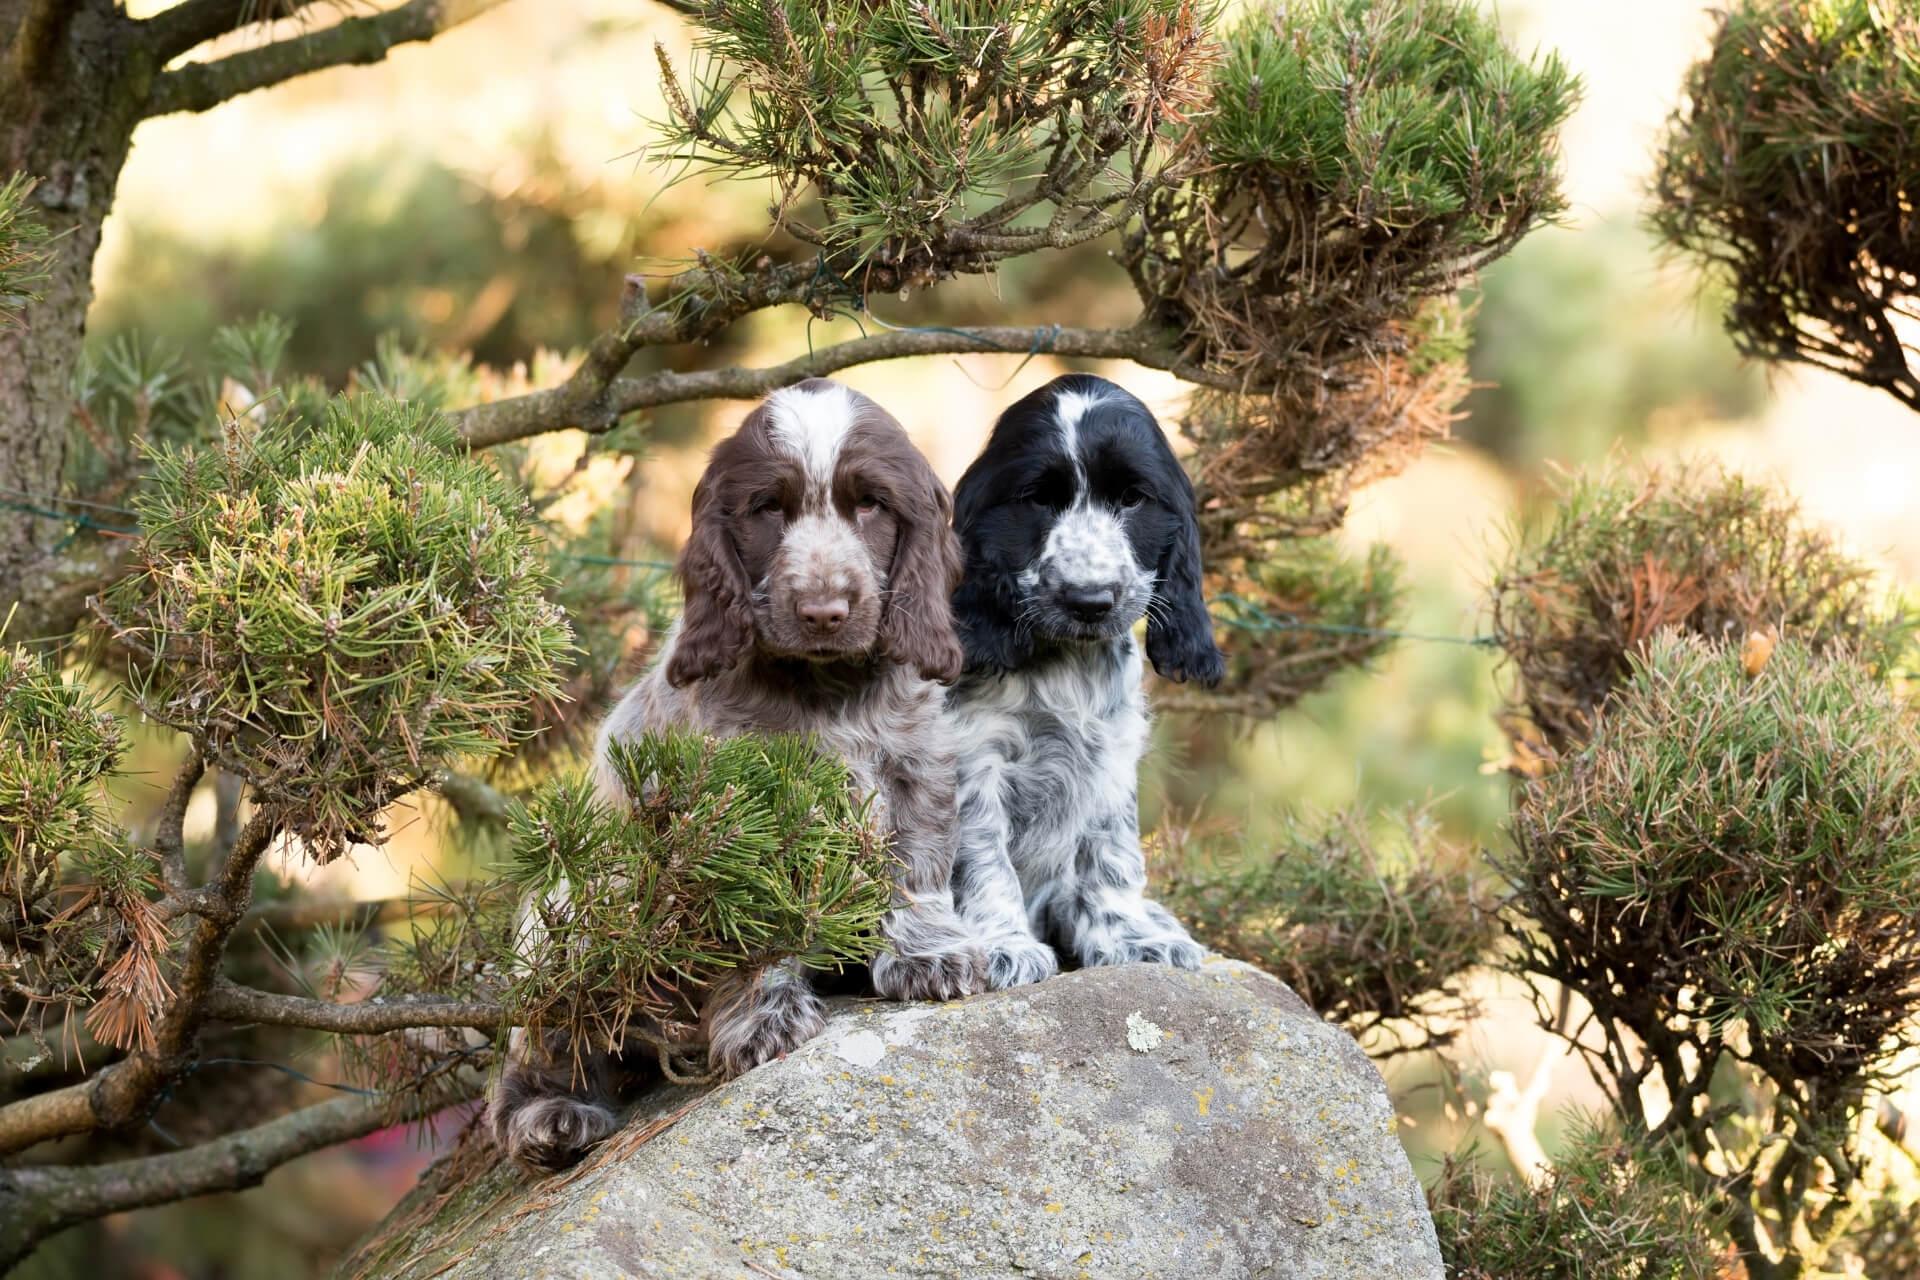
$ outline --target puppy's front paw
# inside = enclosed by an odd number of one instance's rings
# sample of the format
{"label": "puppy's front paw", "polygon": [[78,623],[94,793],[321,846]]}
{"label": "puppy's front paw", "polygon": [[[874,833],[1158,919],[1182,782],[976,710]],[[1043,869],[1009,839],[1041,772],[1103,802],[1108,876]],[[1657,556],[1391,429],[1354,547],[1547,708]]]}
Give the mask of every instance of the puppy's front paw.
{"label": "puppy's front paw", "polygon": [[609,1107],[564,1095],[551,1095],[526,1100],[508,1110],[497,1109],[492,1118],[496,1139],[506,1154],[522,1167],[537,1173],[554,1173],[577,1163],[585,1153],[615,1131],[619,1122]]}
{"label": "puppy's front paw", "polygon": [[1151,935],[1107,940],[1102,946],[1080,948],[1079,956],[1082,966],[1089,968],[1137,963],[1156,964],[1191,970],[1200,968],[1208,954],[1207,950],[1183,934],[1175,935],[1162,932]]}
{"label": "puppy's front paw", "polygon": [[990,939],[986,944],[987,978],[989,987],[998,990],[1042,981],[1056,975],[1059,970],[1058,958],[1052,947],[1029,935],[1014,933]]}
{"label": "puppy's front paw", "polygon": [[786,1055],[820,1033],[826,1022],[819,997],[805,982],[781,975],[743,992],[740,997],[709,1013],[709,1063],[726,1078],[734,1078],[764,1063]]}
{"label": "puppy's front paw", "polygon": [[1188,938],[1166,944],[1163,949],[1163,954],[1156,958],[1143,955],[1142,959],[1151,962],[1163,963],[1180,969],[1195,970],[1201,967],[1208,953],[1203,947]]}
{"label": "puppy's front paw", "polygon": [[871,967],[874,988],[881,996],[898,1001],[955,999],[987,989],[988,982],[986,957],[978,947],[969,945],[930,954],[901,955],[892,950],[884,951],[873,960]]}

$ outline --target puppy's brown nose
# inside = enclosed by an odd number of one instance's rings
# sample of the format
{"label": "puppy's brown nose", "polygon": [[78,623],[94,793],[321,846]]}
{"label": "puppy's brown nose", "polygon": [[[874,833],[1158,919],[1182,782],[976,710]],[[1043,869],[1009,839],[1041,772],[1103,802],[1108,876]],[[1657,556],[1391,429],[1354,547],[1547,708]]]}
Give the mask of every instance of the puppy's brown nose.
{"label": "puppy's brown nose", "polygon": [[820,636],[832,635],[840,629],[849,616],[850,608],[848,600],[844,596],[824,599],[803,600],[797,604],[796,611],[802,624],[810,633]]}

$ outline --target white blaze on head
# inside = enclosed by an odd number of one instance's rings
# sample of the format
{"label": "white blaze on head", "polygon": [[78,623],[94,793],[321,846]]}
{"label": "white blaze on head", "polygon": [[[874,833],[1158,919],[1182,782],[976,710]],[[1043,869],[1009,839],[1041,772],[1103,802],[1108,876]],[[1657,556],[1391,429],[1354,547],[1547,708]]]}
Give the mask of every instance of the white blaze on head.
{"label": "white blaze on head", "polygon": [[825,501],[831,491],[832,479],[841,446],[857,420],[859,408],[854,392],[839,383],[821,382],[807,386],[786,388],[774,393],[766,402],[771,440],[800,460],[808,479],[809,505]]}
{"label": "white blaze on head", "polygon": [[1056,423],[1060,432],[1063,451],[1072,459],[1077,474],[1083,471],[1078,449],[1077,432],[1079,422],[1089,410],[1104,400],[1100,395],[1068,390],[1059,394],[1056,398],[1054,407]]}

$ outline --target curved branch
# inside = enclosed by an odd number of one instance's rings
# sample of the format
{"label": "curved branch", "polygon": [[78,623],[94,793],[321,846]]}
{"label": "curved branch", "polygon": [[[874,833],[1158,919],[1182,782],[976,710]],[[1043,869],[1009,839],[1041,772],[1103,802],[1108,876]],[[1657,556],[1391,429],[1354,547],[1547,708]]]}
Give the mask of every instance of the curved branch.
{"label": "curved branch", "polygon": [[[110,1214],[259,1184],[271,1170],[303,1155],[369,1134],[397,1122],[391,1099],[346,1097],[308,1107],[252,1128],[179,1152],[80,1168],[29,1167],[0,1170],[0,1271],[19,1259],[49,1235],[71,1225]],[[469,1097],[479,1092],[477,1083],[461,1090]]]}
{"label": "curved branch", "polygon": [[328,67],[380,62],[396,45],[429,40],[506,2],[502,0],[410,0],[400,7],[368,17],[354,18],[309,34],[236,53],[216,61],[188,64],[162,74],[156,81],[146,109],[151,117],[185,111],[202,112],[234,97]]}
{"label": "curved branch", "polygon": [[292,17],[321,0],[184,0],[134,26],[136,38],[144,40],[161,64],[188,52],[202,44],[252,25]]}
{"label": "curved branch", "polygon": [[1143,324],[1123,329],[994,326],[887,331],[827,347],[782,364],[759,369],[729,368],[687,373],[663,371],[634,378],[615,378],[585,364],[561,386],[475,407],[451,415],[464,438],[478,449],[570,427],[597,433],[611,429],[624,414],[648,407],[705,399],[756,399],[780,387],[863,364],[915,356],[974,353],[1049,354],[1078,357],[1126,359],[1146,367],[1170,371],[1187,380],[1224,389],[1237,385],[1229,377],[1184,361],[1159,330]]}
{"label": "curved branch", "polygon": [[373,1034],[421,1028],[467,1028],[491,1032],[501,1025],[506,1014],[500,1005],[490,1002],[424,998],[348,1004],[279,994],[223,982],[210,993],[204,1005],[208,1017],[231,1023],[254,1023],[297,1027],[344,1034]]}

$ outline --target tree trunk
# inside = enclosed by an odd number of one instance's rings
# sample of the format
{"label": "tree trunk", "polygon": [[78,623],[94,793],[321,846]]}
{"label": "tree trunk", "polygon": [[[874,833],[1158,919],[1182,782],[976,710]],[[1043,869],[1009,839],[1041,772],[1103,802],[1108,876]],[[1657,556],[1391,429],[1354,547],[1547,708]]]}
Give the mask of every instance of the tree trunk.
{"label": "tree trunk", "polygon": [[[22,171],[41,180],[32,197],[55,238],[44,300],[27,308],[19,323],[0,330],[0,504],[0,597],[0,620],[18,602],[8,641],[70,628],[78,613],[78,598],[114,552],[48,554],[61,535],[60,524],[16,509],[19,504],[46,507],[44,496],[58,493],[71,417],[70,383],[92,297],[92,263],[153,72],[150,59],[126,37],[127,20],[102,0],[0,0],[0,42],[14,36],[0,71],[0,173]],[[19,34],[33,9],[58,12],[37,50],[23,51]]]}

